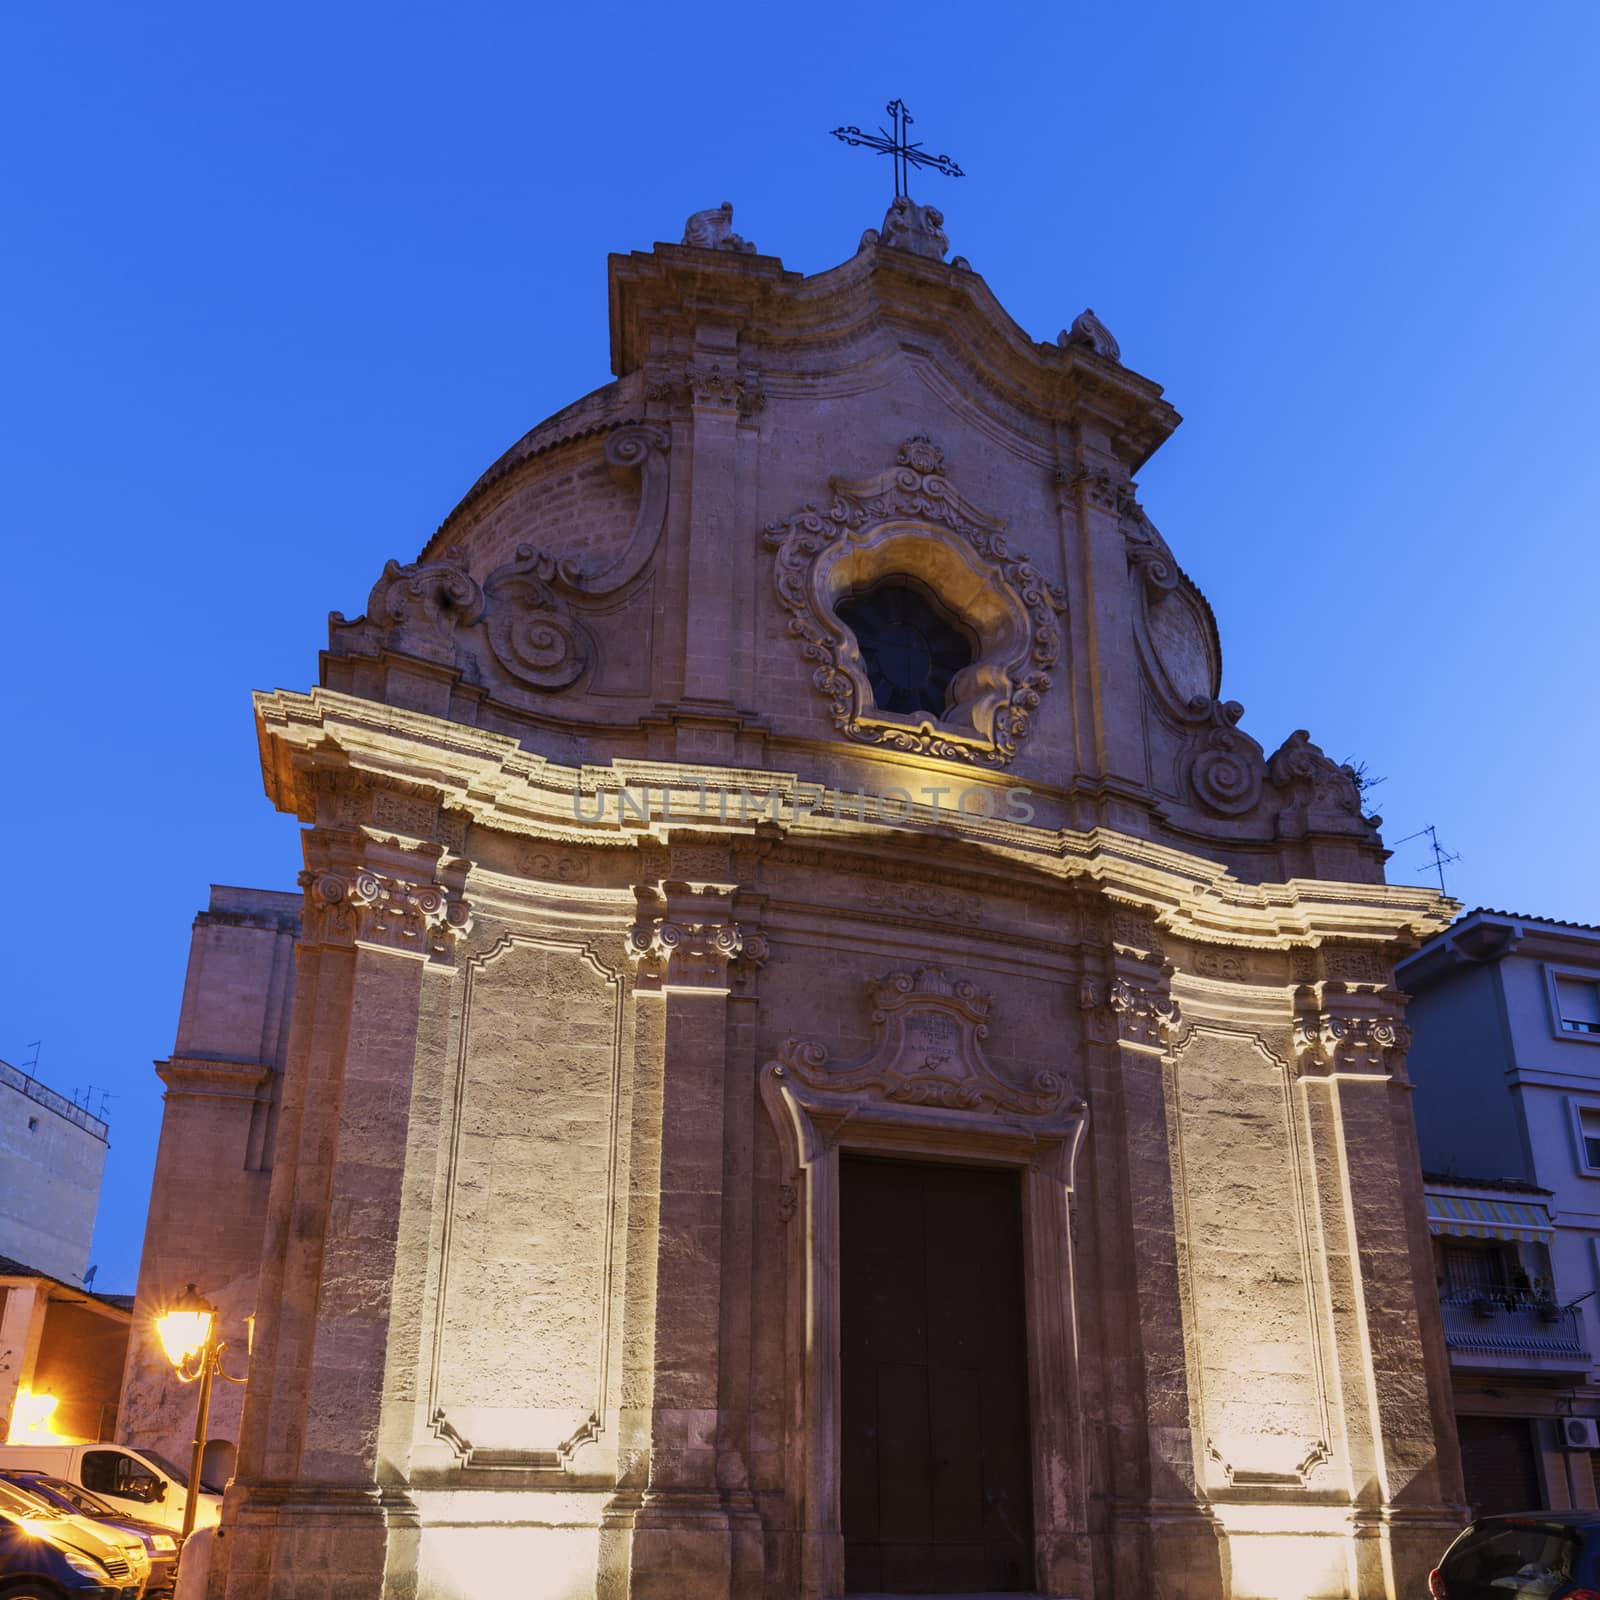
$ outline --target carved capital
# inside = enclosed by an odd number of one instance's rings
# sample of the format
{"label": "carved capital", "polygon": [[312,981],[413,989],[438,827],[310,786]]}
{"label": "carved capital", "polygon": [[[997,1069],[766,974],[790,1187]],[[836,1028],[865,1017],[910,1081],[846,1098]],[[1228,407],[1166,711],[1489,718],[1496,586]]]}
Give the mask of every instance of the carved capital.
{"label": "carved capital", "polygon": [[1410,1030],[1391,1014],[1360,1011],[1336,1006],[1298,1016],[1294,1029],[1294,1047],[1304,1070],[1377,1074],[1390,1073],[1409,1048]]}
{"label": "carved capital", "polygon": [[409,880],[363,868],[306,870],[299,878],[306,899],[302,919],[303,943],[350,946],[360,943],[418,955],[447,956],[456,941],[472,928],[469,903],[434,882]]}
{"label": "carved capital", "polygon": [[1080,984],[1079,1005],[1088,1013],[1091,1032],[1101,1042],[1159,1046],[1165,1043],[1181,1024],[1181,1008],[1167,991],[1136,985],[1121,977],[1104,984],[1086,979]]}
{"label": "carved capital", "polygon": [[750,418],[765,407],[765,392],[761,375],[753,367],[690,361],[680,366],[651,368],[647,371],[645,391],[647,401],[671,404],[681,402],[712,410],[736,411],[741,418]]}
{"label": "carved capital", "polygon": [[766,941],[758,935],[749,940],[736,921],[680,921],[659,917],[637,922],[629,932],[628,954],[639,966],[639,987],[651,989],[694,989],[725,992],[731,989],[730,967],[750,950],[750,957],[758,967],[767,957]]}

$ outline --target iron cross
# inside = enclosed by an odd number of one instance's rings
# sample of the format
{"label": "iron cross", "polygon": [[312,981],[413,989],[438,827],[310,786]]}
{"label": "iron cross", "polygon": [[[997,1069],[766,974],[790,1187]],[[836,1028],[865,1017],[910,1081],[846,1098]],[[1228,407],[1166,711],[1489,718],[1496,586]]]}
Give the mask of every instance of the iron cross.
{"label": "iron cross", "polygon": [[894,157],[895,197],[909,197],[908,180],[910,166],[928,167],[953,177],[964,176],[963,169],[951,158],[943,153],[936,156],[927,154],[918,143],[909,141],[906,133],[914,120],[901,99],[894,99],[886,107],[893,124],[893,132],[880,126],[877,134],[865,133],[854,125],[832,129],[833,136],[852,146],[863,146],[881,153],[889,153]]}

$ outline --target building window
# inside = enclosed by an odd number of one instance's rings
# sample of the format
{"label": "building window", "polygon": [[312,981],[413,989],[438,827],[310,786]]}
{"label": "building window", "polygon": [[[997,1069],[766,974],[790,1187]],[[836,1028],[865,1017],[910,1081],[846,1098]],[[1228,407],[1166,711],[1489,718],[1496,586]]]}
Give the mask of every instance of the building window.
{"label": "building window", "polygon": [[1600,1108],[1580,1107],[1577,1111],[1580,1142],[1584,1165],[1590,1172],[1600,1174]]}
{"label": "building window", "polygon": [[974,642],[925,586],[907,577],[890,577],[837,601],[835,615],[854,633],[877,710],[904,714],[929,713],[941,718],[952,706],[951,688],[955,677],[975,659]]}
{"label": "building window", "polygon": [[1555,976],[1554,981],[1558,1025],[1562,1032],[1596,1036],[1600,1036],[1600,982],[1572,976]]}
{"label": "building window", "polygon": [[1497,1242],[1453,1238],[1443,1244],[1444,1287],[1446,1296],[1453,1299],[1502,1296],[1512,1290],[1519,1273],[1514,1251]]}

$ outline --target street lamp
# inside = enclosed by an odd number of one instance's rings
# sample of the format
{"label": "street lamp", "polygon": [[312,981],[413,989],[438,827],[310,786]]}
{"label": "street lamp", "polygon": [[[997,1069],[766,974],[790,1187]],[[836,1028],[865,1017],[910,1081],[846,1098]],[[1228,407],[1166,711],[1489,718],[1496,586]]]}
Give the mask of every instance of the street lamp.
{"label": "street lamp", "polygon": [[[227,1342],[216,1342],[217,1309],[196,1292],[195,1284],[190,1283],[184,1294],[156,1320],[156,1328],[167,1356],[182,1383],[200,1382],[191,1464],[181,1536],[185,1542],[193,1531],[207,1431],[212,1379],[218,1375],[228,1382],[243,1384],[247,1379],[227,1374],[220,1361]],[[254,1317],[247,1318],[247,1330],[252,1344]]]}

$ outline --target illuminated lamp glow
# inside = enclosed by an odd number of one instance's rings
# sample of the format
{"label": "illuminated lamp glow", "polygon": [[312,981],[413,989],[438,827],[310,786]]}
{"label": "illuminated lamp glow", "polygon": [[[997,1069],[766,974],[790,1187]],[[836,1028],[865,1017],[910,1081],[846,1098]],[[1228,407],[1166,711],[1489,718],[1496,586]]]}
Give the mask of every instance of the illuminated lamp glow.
{"label": "illuminated lamp glow", "polygon": [[180,1369],[202,1353],[208,1344],[215,1315],[214,1308],[197,1295],[192,1283],[185,1294],[170,1308],[155,1319],[156,1328],[167,1357],[174,1367]]}
{"label": "illuminated lamp glow", "polygon": [[24,1385],[18,1389],[12,1412],[7,1440],[8,1444],[34,1444],[46,1442],[62,1442],[65,1438],[55,1431],[51,1421],[59,1402],[55,1394],[35,1393]]}

